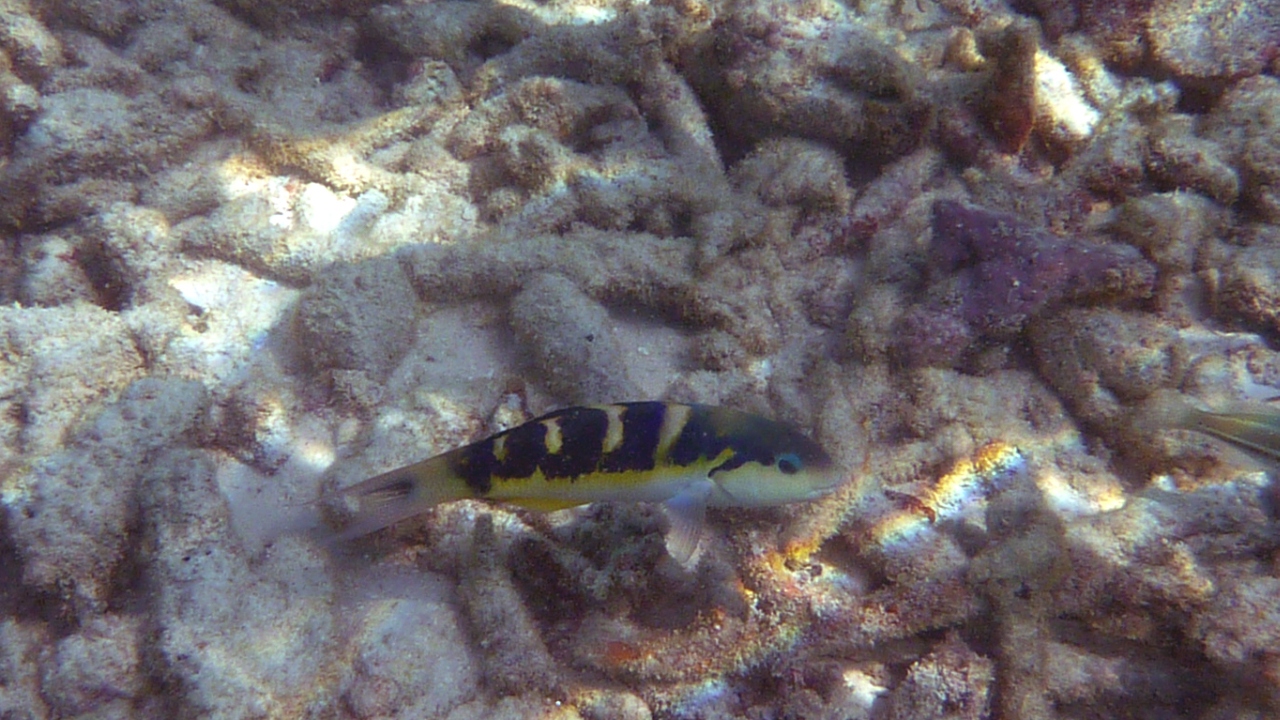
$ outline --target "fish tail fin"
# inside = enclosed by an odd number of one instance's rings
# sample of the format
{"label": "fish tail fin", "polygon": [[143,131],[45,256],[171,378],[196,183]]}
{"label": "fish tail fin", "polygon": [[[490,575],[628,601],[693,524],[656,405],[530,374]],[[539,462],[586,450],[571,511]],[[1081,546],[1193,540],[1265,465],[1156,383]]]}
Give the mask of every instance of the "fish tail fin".
{"label": "fish tail fin", "polygon": [[1166,430],[1199,430],[1201,421],[1207,412],[1196,407],[1180,392],[1170,389],[1164,389],[1156,392],[1140,405],[1135,414],[1134,421],[1137,428],[1146,433],[1155,433]]}
{"label": "fish tail fin", "polygon": [[341,543],[383,529],[408,518],[418,515],[439,504],[472,496],[462,481],[454,477],[440,456],[393,470],[341,489],[321,498],[318,502],[340,499],[354,499],[359,507],[349,523],[328,539],[332,543]]}
{"label": "fish tail fin", "polygon": [[1223,458],[1231,464],[1250,469],[1271,472],[1280,472],[1280,417],[1273,411],[1259,411],[1256,406],[1238,405],[1233,409],[1221,411],[1205,410],[1195,406],[1184,396],[1172,391],[1165,391],[1154,396],[1143,405],[1139,412],[1141,425],[1154,425],[1154,430],[1169,429],[1188,430],[1216,438]]}

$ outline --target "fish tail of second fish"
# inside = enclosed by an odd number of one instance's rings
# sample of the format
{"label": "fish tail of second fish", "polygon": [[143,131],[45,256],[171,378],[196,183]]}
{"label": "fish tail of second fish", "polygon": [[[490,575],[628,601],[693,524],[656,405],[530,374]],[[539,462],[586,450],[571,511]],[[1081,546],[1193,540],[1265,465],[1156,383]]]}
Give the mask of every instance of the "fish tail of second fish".
{"label": "fish tail of second fish", "polygon": [[467,484],[452,471],[446,454],[386,472],[322,497],[319,502],[348,498],[355,499],[359,505],[351,522],[329,538],[332,543],[341,543],[376,531],[421,513],[438,504],[475,496]]}
{"label": "fish tail of second fish", "polygon": [[1196,407],[1187,396],[1172,390],[1161,390],[1149,397],[1137,411],[1135,420],[1138,427],[1149,432],[1173,429],[1201,433],[1229,443],[1235,451],[1230,454],[1245,465],[1267,470],[1280,469],[1280,411],[1264,406],[1238,404],[1219,412]]}
{"label": "fish tail of second fish", "polygon": [[1155,392],[1138,406],[1133,415],[1134,426],[1147,433],[1155,433],[1171,429],[1196,431],[1198,423],[1207,412],[1192,405],[1186,396],[1176,390],[1164,389]]}

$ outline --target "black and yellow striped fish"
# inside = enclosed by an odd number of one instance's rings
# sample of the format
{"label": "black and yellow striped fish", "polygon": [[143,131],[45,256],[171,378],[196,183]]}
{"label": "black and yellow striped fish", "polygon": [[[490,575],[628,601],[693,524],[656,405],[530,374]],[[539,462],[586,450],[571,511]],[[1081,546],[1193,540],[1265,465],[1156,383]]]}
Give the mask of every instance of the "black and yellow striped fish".
{"label": "black and yellow striped fish", "polygon": [[546,511],[605,501],[662,502],[672,522],[667,545],[674,558],[685,563],[696,552],[706,506],[760,507],[813,499],[832,492],[843,479],[822,447],[788,425],[747,413],[720,407],[659,402],[635,402],[558,410],[483,440],[377,476],[342,490],[337,494],[359,500],[357,516],[339,537],[351,538],[381,529],[444,502],[469,498],[495,500]]}

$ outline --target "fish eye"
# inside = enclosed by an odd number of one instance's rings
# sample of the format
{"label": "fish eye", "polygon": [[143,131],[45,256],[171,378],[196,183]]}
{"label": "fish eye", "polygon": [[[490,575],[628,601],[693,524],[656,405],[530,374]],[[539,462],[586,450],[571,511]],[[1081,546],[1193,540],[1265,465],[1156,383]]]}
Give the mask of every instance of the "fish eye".
{"label": "fish eye", "polygon": [[788,453],[779,457],[777,464],[778,469],[784,474],[791,475],[799,472],[801,465],[801,461],[797,454],[792,453]]}

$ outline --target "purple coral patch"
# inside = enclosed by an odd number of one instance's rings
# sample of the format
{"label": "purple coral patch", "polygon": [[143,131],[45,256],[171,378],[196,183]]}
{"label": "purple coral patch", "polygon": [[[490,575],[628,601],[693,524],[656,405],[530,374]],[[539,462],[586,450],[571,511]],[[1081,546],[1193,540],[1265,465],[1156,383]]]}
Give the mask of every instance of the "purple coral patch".
{"label": "purple coral patch", "polygon": [[[952,200],[941,200],[934,204],[933,243],[930,256],[930,282],[936,285],[946,284],[947,303],[931,299],[909,310],[899,350],[915,364],[953,364],[969,348],[965,338],[1008,339],[1020,332],[1032,317],[1061,304],[1121,300],[1149,296],[1155,283],[1155,270],[1134,247],[1116,244],[1104,245],[1061,237],[1035,227],[1013,215],[996,212]],[[946,352],[939,352],[939,327],[949,328]],[[965,324],[970,332],[958,331],[957,323]]]}
{"label": "purple coral patch", "polygon": [[1154,270],[1134,248],[1126,245],[1101,245],[1058,236],[1031,226],[1011,214],[997,213],[946,199],[935,204],[933,225],[935,272],[959,275],[963,289],[962,317],[983,331],[1020,330],[1026,319],[1054,304],[1120,296],[1137,297],[1149,295],[1154,283]]}

